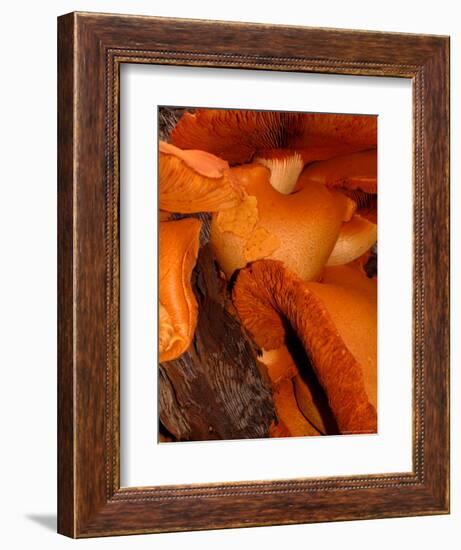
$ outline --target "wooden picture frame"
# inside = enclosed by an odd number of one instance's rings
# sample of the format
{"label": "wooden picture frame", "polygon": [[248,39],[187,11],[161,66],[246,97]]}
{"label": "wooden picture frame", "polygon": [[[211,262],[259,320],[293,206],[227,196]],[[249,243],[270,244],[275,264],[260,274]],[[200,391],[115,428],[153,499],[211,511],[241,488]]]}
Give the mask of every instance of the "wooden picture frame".
{"label": "wooden picture frame", "polygon": [[[114,15],[71,13],[58,19],[58,140],[59,150],[58,173],[58,310],[58,532],[71,537],[86,537],[157,532],[439,514],[449,513],[449,37]],[[133,63],[255,69],[357,75],[403,77],[412,79],[414,115],[414,268],[413,307],[414,317],[413,374],[413,468],[411,472],[316,479],[300,479],[199,485],[120,488],[119,401],[119,245],[118,226],[119,178],[119,70],[122,63]]]}

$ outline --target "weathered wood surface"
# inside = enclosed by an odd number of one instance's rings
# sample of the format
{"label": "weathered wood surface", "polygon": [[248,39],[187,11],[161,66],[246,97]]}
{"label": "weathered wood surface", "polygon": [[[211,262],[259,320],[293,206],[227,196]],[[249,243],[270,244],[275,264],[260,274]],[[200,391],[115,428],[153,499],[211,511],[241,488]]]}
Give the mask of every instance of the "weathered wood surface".
{"label": "weathered wood surface", "polygon": [[227,311],[225,300],[225,283],[220,277],[209,246],[205,245],[200,251],[193,277],[193,284],[199,307],[198,323],[194,339],[188,351],[174,361],[159,364],[159,399],[160,421],[177,440],[241,439],[267,437],[270,424],[276,416],[270,390],[261,376],[256,361],[256,353],[250,341],[245,335],[238,320]]}

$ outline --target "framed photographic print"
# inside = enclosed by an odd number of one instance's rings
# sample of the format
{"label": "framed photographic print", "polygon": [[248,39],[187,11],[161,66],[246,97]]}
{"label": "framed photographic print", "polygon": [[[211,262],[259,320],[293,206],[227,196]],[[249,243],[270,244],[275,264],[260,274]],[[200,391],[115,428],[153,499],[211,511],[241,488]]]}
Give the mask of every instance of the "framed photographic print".
{"label": "framed photographic print", "polygon": [[449,41],[447,37],[84,13],[71,13],[58,20],[58,231],[59,272],[58,395],[58,531],[68,536],[83,537],[449,513]]}

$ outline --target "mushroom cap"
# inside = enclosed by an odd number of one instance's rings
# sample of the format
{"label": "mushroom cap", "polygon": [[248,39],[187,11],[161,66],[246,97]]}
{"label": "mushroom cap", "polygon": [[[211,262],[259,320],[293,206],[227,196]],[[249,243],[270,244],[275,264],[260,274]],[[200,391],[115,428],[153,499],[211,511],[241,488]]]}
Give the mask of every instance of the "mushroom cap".
{"label": "mushroom cap", "polygon": [[301,189],[304,183],[308,181],[315,181],[331,187],[340,187],[351,190],[359,189],[368,193],[377,193],[377,153],[376,149],[369,150],[340,156],[327,160],[315,162],[305,167],[302,178],[297,183],[296,189]]}
{"label": "mushroom cap", "polygon": [[210,242],[217,259],[222,269],[229,278],[235,270],[259,259],[268,258],[280,260],[290,269],[304,279],[309,280],[318,277],[334,247],[344,220],[350,219],[355,204],[343,195],[314,182],[305,186],[301,192],[283,196],[269,184],[269,171],[260,164],[246,165],[232,169],[247,195],[246,199],[236,207],[222,211],[212,217]]}
{"label": "mushroom cap", "polygon": [[290,147],[298,150],[302,155],[306,164],[316,160],[323,160],[354,152],[377,148],[377,117],[373,115],[306,113],[303,119],[303,132],[290,139]]}
{"label": "mushroom cap", "polygon": [[[283,266],[281,262],[270,260],[261,260],[240,271],[233,289],[233,300],[242,323],[257,344],[266,349],[276,349],[284,343],[286,334],[285,323],[289,323],[303,345],[319,381],[325,392],[341,433],[375,433],[377,426],[375,400],[376,393],[372,393],[372,382],[373,358],[368,350],[366,356],[360,356],[365,361],[363,365],[356,356],[360,345],[376,336],[376,318],[373,314],[373,305],[363,304],[368,298],[355,290],[352,285],[344,287],[303,281]],[[344,323],[348,323],[348,330],[341,333]],[[364,371],[370,369],[370,375],[365,375]]]}
{"label": "mushroom cap", "polygon": [[161,210],[171,212],[184,213],[211,212],[237,205],[242,199],[244,195],[231,173],[227,162],[207,152],[191,150],[185,151],[164,142],[159,142],[159,206]]}
{"label": "mushroom cap", "polygon": [[377,409],[377,287],[375,279],[370,279],[361,271],[349,266],[328,267],[324,272],[322,283],[311,282],[306,285],[313,294],[322,300],[344,343],[361,366],[364,379],[365,389],[371,404]]}
{"label": "mushroom cap", "polygon": [[344,223],[341,229],[337,240],[327,262],[327,266],[345,265],[351,262],[362,256],[377,242],[377,225],[356,213],[349,222]]}
{"label": "mushroom cap", "polygon": [[240,164],[250,162],[256,153],[264,156],[269,149],[289,149],[299,151],[305,163],[333,157],[345,153],[376,147],[377,131],[376,116],[339,114],[262,111],[218,109],[196,109],[193,113],[187,112],[180,119],[171,135],[172,143],[183,149],[201,149],[214,154],[226,160],[231,164]]}
{"label": "mushroom cap", "polygon": [[340,265],[349,263],[362,255],[374,245],[377,239],[376,210],[377,175],[377,158],[376,149],[342,156],[325,161],[315,162],[305,168],[297,182],[295,189],[299,191],[314,182],[324,185],[330,189],[338,190],[356,202],[357,208],[356,213],[349,222],[343,224],[337,242],[326,265]]}
{"label": "mushroom cap", "polygon": [[187,350],[192,340],[196,328],[198,311],[196,299],[191,284],[191,275],[196,262],[198,253],[200,232],[202,224],[199,220],[191,218],[186,218],[176,221],[164,221],[159,223],[159,358],[161,362],[170,361],[178,357]]}
{"label": "mushroom cap", "polygon": [[321,183],[331,189],[338,190],[356,202],[358,214],[376,224],[377,220],[377,153],[375,148],[370,150],[341,156],[324,161],[315,162],[304,168],[295,186],[295,191],[299,191],[307,184],[313,181]]}

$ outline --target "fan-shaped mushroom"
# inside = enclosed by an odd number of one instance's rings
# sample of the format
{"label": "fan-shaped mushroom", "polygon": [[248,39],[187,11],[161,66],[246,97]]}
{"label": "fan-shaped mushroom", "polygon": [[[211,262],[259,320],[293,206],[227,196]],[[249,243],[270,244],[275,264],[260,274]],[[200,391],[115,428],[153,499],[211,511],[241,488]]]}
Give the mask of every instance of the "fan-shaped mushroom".
{"label": "fan-shaped mushroom", "polygon": [[185,213],[210,212],[237,205],[242,199],[244,195],[234,178],[227,162],[209,153],[202,151],[185,151],[164,142],[159,142],[159,208],[164,211]]}
{"label": "fan-shaped mushroom", "polygon": [[[361,293],[352,285],[344,286],[305,282],[291,272],[279,261],[263,260],[254,263],[239,272],[233,291],[234,303],[242,323],[259,346],[269,350],[280,347],[284,342],[286,335],[285,323],[289,323],[303,345],[319,381],[325,392],[341,433],[374,433],[377,427],[376,412],[376,306],[366,293]],[[369,341],[371,346],[364,351],[363,346]]]}
{"label": "fan-shaped mushroom", "polygon": [[355,206],[353,202],[342,194],[329,190],[323,185],[315,183],[305,185],[299,193],[284,195],[275,190],[269,183],[269,169],[257,164],[234,168],[233,172],[248,195],[243,202],[236,207],[225,210],[213,215],[211,227],[211,245],[221,267],[229,278],[235,270],[243,267],[252,261],[263,258],[271,258],[283,261],[287,267],[306,280],[314,279],[319,275],[332,251],[338,237],[343,221],[350,219]]}
{"label": "fan-shaped mushroom", "polygon": [[160,362],[173,360],[186,351],[192,340],[195,331],[197,320],[197,303],[191,285],[191,275],[197,259],[201,224],[200,220],[189,218],[179,220],[159,222],[159,358]]}

